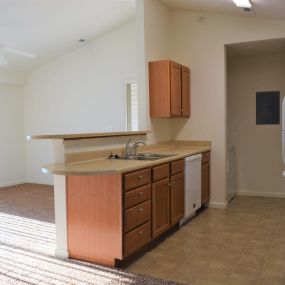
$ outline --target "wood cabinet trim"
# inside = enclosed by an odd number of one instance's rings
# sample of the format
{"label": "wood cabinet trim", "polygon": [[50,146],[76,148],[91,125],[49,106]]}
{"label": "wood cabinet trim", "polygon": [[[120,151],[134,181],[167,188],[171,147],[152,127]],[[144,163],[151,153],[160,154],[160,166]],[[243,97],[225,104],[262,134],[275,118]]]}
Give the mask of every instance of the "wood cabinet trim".
{"label": "wood cabinet trim", "polygon": [[130,255],[138,250],[149,242],[151,241],[151,223],[150,221],[127,233],[124,237],[124,257],[126,257]]}
{"label": "wood cabinet trim", "polygon": [[168,60],[149,62],[149,93],[150,115],[152,117],[170,117],[170,95],[171,97],[170,90],[170,61]]}
{"label": "wood cabinet trim", "polygon": [[151,199],[151,185],[147,185],[142,187],[141,187],[124,193],[124,208],[127,209],[137,205],[143,202]]}
{"label": "wood cabinet trim", "polygon": [[201,182],[201,204],[204,205],[208,204],[210,200],[210,193],[211,189],[210,184],[211,175],[210,162],[210,152],[205,152],[202,157]]}
{"label": "wood cabinet trim", "polygon": [[156,182],[160,180],[162,180],[169,177],[169,171],[170,167],[169,163],[168,163],[157,166],[154,166],[152,169],[152,182]]}
{"label": "wood cabinet trim", "polygon": [[149,168],[145,169],[144,169],[124,174],[124,189],[125,191],[129,191],[136,188],[146,185],[151,183],[151,169]]}
{"label": "wood cabinet trim", "polygon": [[171,215],[171,226],[172,226],[178,223],[184,216],[184,201],[185,197],[184,192],[184,172],[182,172],[171,176],[171,178],[170,185],[171,183],[170,191],[171,211],[170,209]]}
{"label": "wood cabinet trim", "polygon": [[177,160],[170,163],[170,171],[171,175],[174,175],[178,173],[183,172],[185,167],[185,163],[183,159],[179,160]]}
{"label": "wood cabinet trim", "polygon": [[181,70],[181,111],[181,115],[184,117],[190,117],[191,112],[191,108],[190,101],[191,103],[190,80],[190,69],[187,67],[182,65]]}
{"label": "wood cabinet trim", "polygon": [[205,163],[210,161],[210,152],[206,152],[202,154],[202,163]]}
{"label": "wood cabinet trim", "polygon": [[181,108],[182,110],[181,101],[181,91],[182,93],[181,86],[181,65],[172,61],[170,63],[170,104],[171,116],[181,116]]}
{"label": "wood cabinet trim", "polygon": [[150,220],[151,218],[151,201],[149,200],[126,210],[125,209],[124,218],[124,233],[126,233],[132,230],[146,222]]}
{"label": "wood cabinet trim", "polygon": [[153,183],[152,188],[152,237],[155,238],[162,234],[163,233],[170,228],[170,195],[169,182],[169,178],[166,178],[166,179],[156,182]]}

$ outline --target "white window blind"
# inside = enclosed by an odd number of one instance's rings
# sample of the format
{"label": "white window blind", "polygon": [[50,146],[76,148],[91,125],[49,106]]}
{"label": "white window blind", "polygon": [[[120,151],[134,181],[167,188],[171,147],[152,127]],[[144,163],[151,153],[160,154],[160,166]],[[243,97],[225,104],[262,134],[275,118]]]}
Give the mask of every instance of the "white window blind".
{"label": "white window blind", "polygon": [[137,82],[133,81],[134,82],[128,82],[126,87],[127,103],[127,130],[130,131],[138,131],[139,127],[138,116],[138,89]]}

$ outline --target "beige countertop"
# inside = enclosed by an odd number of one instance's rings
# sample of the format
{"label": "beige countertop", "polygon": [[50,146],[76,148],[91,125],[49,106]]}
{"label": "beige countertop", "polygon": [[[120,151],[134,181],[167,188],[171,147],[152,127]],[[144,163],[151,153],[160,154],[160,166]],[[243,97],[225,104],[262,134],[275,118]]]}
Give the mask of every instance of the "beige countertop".
{"label": "beige countertop", "polygon": [[44,140],[50,139],[54,140],[58,139],[69,140],[86,139],[91,138],[100,138],[113,137],[132,136],[136,136],[145,135],[151,131],[130,131],[128,132],[118,132],[98,133],[91,133],[71,134],[65,134],[45,135],[35,135],[31,136],[31,139],[36,139],[41,140],[46,139]]}
{"label": "beige countertop", "polygon": [[42,168],[48,173],[51,173],[57,175],[93,175],[111,173],[123,173],[136,170],[138,169],[150,167],[164,163],[184,158],[193,155],[209,151],[211,149],[208,147],[201,147],[179,146],[175,146],[166,148],[153,151],[153,153],[166,154],[172,154],[173,156],[165,158],[150,161],[144,160],[135,160],[115,159],[111,159],[103,158],[80,162],[67,164],[58,164],[48,165]]}

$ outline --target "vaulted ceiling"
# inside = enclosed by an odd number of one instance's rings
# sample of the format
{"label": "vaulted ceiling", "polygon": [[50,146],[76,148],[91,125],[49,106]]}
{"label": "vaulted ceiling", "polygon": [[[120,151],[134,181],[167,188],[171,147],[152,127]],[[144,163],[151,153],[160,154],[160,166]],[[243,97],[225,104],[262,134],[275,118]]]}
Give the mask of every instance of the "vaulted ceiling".
{"label": "vaulted ceiling", "polygon": [[13,48],[29,52],[36,55],[35,59],[26,58],[18,55],[9,53],[5,51],[1,51],[9,63],[8,65],[0,66],[0,70],[6,70],[29,71],[53,59],[77,48],[83,44],[78,42],[79,39],[83,38],[89,41],[119,26],[135,17],[135,0],[30,0],[0,0],[0,46],[4,45]]}
{"label": "vaulted ceiling", "polygon": [[[0,66],[0,71],[13,70],[28,72],[39,66],[75,49],[108,32],[128,21],[135,18],[135,0],[24,0],[0,0],[0,46],[4,45],[13,48],[29,52],[36,55],[36,59],[31,59],[1,51],[9,63],[7,66]],[[238,15],[271,19],[278,19],[285,20],[285,7],[284,0],[252,0],[253,6],[253,12],[245,12],[241,9],[236,8],[232,0],[159,0],[171,9],[178,10],[187,10],[230,15]],[[78,40],[82,38],[86,39],[86,42],[82,44]]]}

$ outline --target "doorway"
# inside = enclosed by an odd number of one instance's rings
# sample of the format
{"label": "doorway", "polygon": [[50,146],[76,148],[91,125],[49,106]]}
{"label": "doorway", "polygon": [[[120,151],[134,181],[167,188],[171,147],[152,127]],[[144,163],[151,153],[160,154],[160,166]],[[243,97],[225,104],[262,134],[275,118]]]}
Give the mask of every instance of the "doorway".
{"label": "doorway", "polygon": [[[285,71],[285,39],[277,39],[275,40],[270,40],[235,44],[226,46],[227,64],[227,140],[228,144],[227,161],[227,190],[228,200],[232,199],[236,194],[251,196],[272,197],[285,198],[285,180],[282,174],[284,167],[282,159],[281,126],[281,105],[285,92],[285,83],[284,79]],[[262,121],[262,116],[265,117]]]}

